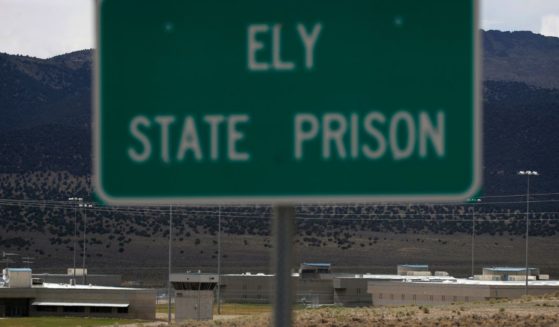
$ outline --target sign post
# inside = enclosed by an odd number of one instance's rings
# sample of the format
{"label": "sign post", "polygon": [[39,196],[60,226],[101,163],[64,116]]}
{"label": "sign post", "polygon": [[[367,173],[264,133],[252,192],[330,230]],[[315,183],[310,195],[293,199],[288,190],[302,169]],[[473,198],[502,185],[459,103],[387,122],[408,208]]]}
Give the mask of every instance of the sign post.
{"label": "sign post", "polygon": [[274,306],[273,319],[273,326],[292,326],[292,304],[294,296],[294,291],[291,270],[293,266],[293,238],[295,234],[295,209],[293,205],[275,205],[273,209],[273,220],[274,250],[273,263],[276,274],[275,279],[273,301]]}
{"label": "sign post", "polygon": [[94,183],[100,198],[107,203],[128,205],[173,204],[274,203],[276,289],[274,319],[276,326],[291,325],[291,238],[293,234],[294,207],[286,204],[300,202],[449,201],[461,201],[476,193],[481,183],[480,47],[476,1],[416,0],[289,0],[280,2],[256,0],[233,1],[217,0],[194,1],[104,0],[97,5],[97,53],[95,62]]}

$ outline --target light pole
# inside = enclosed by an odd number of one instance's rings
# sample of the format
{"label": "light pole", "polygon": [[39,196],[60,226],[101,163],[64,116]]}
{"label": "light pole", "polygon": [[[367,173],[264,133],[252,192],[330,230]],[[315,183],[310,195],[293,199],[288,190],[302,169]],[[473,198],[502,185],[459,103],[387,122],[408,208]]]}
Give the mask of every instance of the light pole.
{"label": "light pole", "polygon": [[2,258],[1,262],[5,263],[6,264],[6,268],[9,268],[9,264],[16,262],[13,260],[9,258],[11,257],[17,256],[20,254],[16,253],[12,253],[4,252],[3,250],[2,254]]}
{"label": "light pole", "polygon": [[[474,268],[475,248],[475,240],[476,224],[475,226],[476,219],[475,221],[476,217],[475,205],[474,205],[472,213],[472,231],[471,260],[471,272],[472,280],[474,277]],[[468,200],[473,203],[481,202],[481,199],[477,198],[472,198]]]}
{"label": "light pole", "polygon": [[91,208],[94,206],[91,204],[81,203],[80,202],[79,207],[83,208],[84,218],[84,222],[83,243],[83,248],[82,269],[82,280],[84,285],[85,285],[87,281],[86,275],[86,243],[87,223],[87,215],[86,208]]}
{"label": "light pole", "polygon": [[77,246],[77,212],[78,206],[81,201],[83,201],[83,198],[75,197],[72,197],[68,198],[68,201],[74,202],[75,201],[79,203],[75,206],[74,215],[74,230],[73,249],[73,278],[74,284],[76,281],[76,266]]}
{"label": "light pole", "polygon": [[525,295],[529,294],[528,293],[528,280],[529,276],[528,259],[528,249],[529,241],[528,243],[529,231],[529,205],[530,183],[530,176],[539,176],[539,173],[536,171],[531,171],[527,170],[525,171],[520,171],[516,174],[523,176],[527,176],[526,204],[526,219],[525,242]]}

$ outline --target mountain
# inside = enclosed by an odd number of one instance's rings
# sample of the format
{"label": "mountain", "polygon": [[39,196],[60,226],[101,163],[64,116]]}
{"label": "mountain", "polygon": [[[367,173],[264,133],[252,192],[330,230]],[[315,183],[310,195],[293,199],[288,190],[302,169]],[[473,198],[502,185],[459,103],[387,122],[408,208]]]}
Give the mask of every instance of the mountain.
{"label": "mountain", "polygon": [[[547,176],[538,181],[540,191],[559,191],[559,163],[556,155],[559,151],[559,133],[556,129],[559,123],[559,38],[547,37],[529,32],[510,32],[488,31],[483,33],[484,61],[484,190],[485,194],[513,193],[523,191],[523,184],[514,176],[517,169],[538,169]],[[0,54],[0,160],[0,173],[35,171],[67,171],[77,175],[89,175],[91,170],[91,94],[92,50],[83,50],[43,60],[31,57]]]}
{"label": "mountain", "polygon": [[559,188],[559,133],[556,127],[559,122],[559,38],[544,36],[530,32],[512,32],[489,31],[483,32],[484,120],[484,192],[491,194],[501,194],[522,193],[523,189],[514,173],[520,169],[529,169],[538,170],[544,175],[534,182],[538,192],[556,192]]}
{"label": "mountain", "polygon": [[559,89],[559,38],[544,36],[530,32],[512,32],[488,31],[483,33],[483,42],[484,58],[483,67],[485,80],[522,82],[531,86],[546,88],[554,88]]}
{"label": "mountain", "polygon": [[487,81],[484,84],[484,106],[483,129],[484,163],[484,193],[492,195],[507,194],[521,194],[525,192],[525,180],[515,175],[518,170],[537,170],[543,175],[533,182],[532,189],[540,193],[555,192],[559,191],[559,131],[557,127],[559,123],[559,89],[542,89],[519,82]]}
{"label": "mountain", "polygon": [[17,56],[0,53],[0,131],[31,128],[38,125],[59,124],[70,126],[89,126],[91,111],[91,92],[92,50],[83,50],[43,60],[25,56]]}

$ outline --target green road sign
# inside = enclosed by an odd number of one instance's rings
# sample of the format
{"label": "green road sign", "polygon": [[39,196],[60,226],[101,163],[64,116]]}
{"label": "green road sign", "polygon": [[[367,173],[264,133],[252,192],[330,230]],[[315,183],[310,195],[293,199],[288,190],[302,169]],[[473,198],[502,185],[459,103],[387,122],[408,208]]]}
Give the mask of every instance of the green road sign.
{"label": "green road sign", "polygon": [[226,1],[222,0],[182,1],[99,0],[97,11],[96,106],[94,172],[97,193],[108,203],[209,203],[219,201],[249,202],[423,200],[463,200],[478,190],[481,172],[479,84],[479,54],[476,0],[350,0]]}

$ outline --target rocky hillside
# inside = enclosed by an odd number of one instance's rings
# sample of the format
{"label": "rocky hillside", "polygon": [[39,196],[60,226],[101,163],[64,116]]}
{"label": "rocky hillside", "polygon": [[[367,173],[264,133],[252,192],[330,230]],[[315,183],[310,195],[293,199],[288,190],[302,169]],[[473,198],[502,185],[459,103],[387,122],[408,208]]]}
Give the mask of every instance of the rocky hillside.
{"label": "rocky hillside", "polygon": [[[68,254],[73,248],[73,208],[59,202],[71,196],[93,197],[90,185],[91,159],[91,50],[84,50],[44,60],[29,57],[0,54],[0,199],[18,199],[45,200],[49,202],[27,204],[4,202],[0,209],[0,248],[20,251],[45,258],[44,265],[59,264],[54,258],[62,258],[56,252]],[[521,194],[525,193],[525,180],[515,175],[518,169],[537,169],[543,174],[531,185],[535,193],[559,192],[559,58],[559,40],[526,32],[504,32],[490,31],[483,33],[484,41],[484,195]],[[299,243],[311,248],[327,247],[340,251],[351,249],[373,250],[391,241],[387,234],[402,235],[402,243],[414,242],[408,249],[420,249],[430,242],[442,246],[459,239],[448,235],[461,234],[466,236],[460,241],[466,252],[469,248],[465,241],[471,230],[471,219],[474,212],[479,220],[478,233],[520,243],[524,228],[523,222],[524,198],[517,196],[503,199],[511,204],[499,204],[499,199],[474,209],[467,205],[386,206],[312,207],[298,207]],[[90,244],[96,251],[96,257],[115,255],[102,264],[110,265],[115,260],[126,260],[138,253],[165,243],[167,218],[164,208],[149,210],[99,208],[89,211]],[[211,265],[215,256],[213,236],[217,232],[216,212],[210,208],[181,208],[176,213],[176,242],[196,248],[196,253],[186,251],[183,255],[203,256]],[[231,235],[237,235],[242,249],[257,249],[248,238],[260,237],[260,248],[270,247],[269,234],[270,207],[265,206],[223,208],[224,230]],[[532,207],[535,212],[531,234],[550,239],[559,232],[559,216],[554,202],[538,202]],[[556,198],[537,196],[536,201],[548,201]]]}
{"label": "rocky hillside", "polygon": [[92,51],[84,50],[51,58],[46,60],[23,56],[15,56],[0,53],[0,131],[4,132],[12,130],[27,129],[42,125],[56,124],[83,128],[89,126],[91,110],[91,75]]}
{"label": "rocky hillside", "polygon": [[488,31],[483,33],[484,67],[484,79],[488,80],[521,82],[533,86],[544,88],[554,88],[559,89],[559,38],[544,36],[530,32],[512,32]]}

